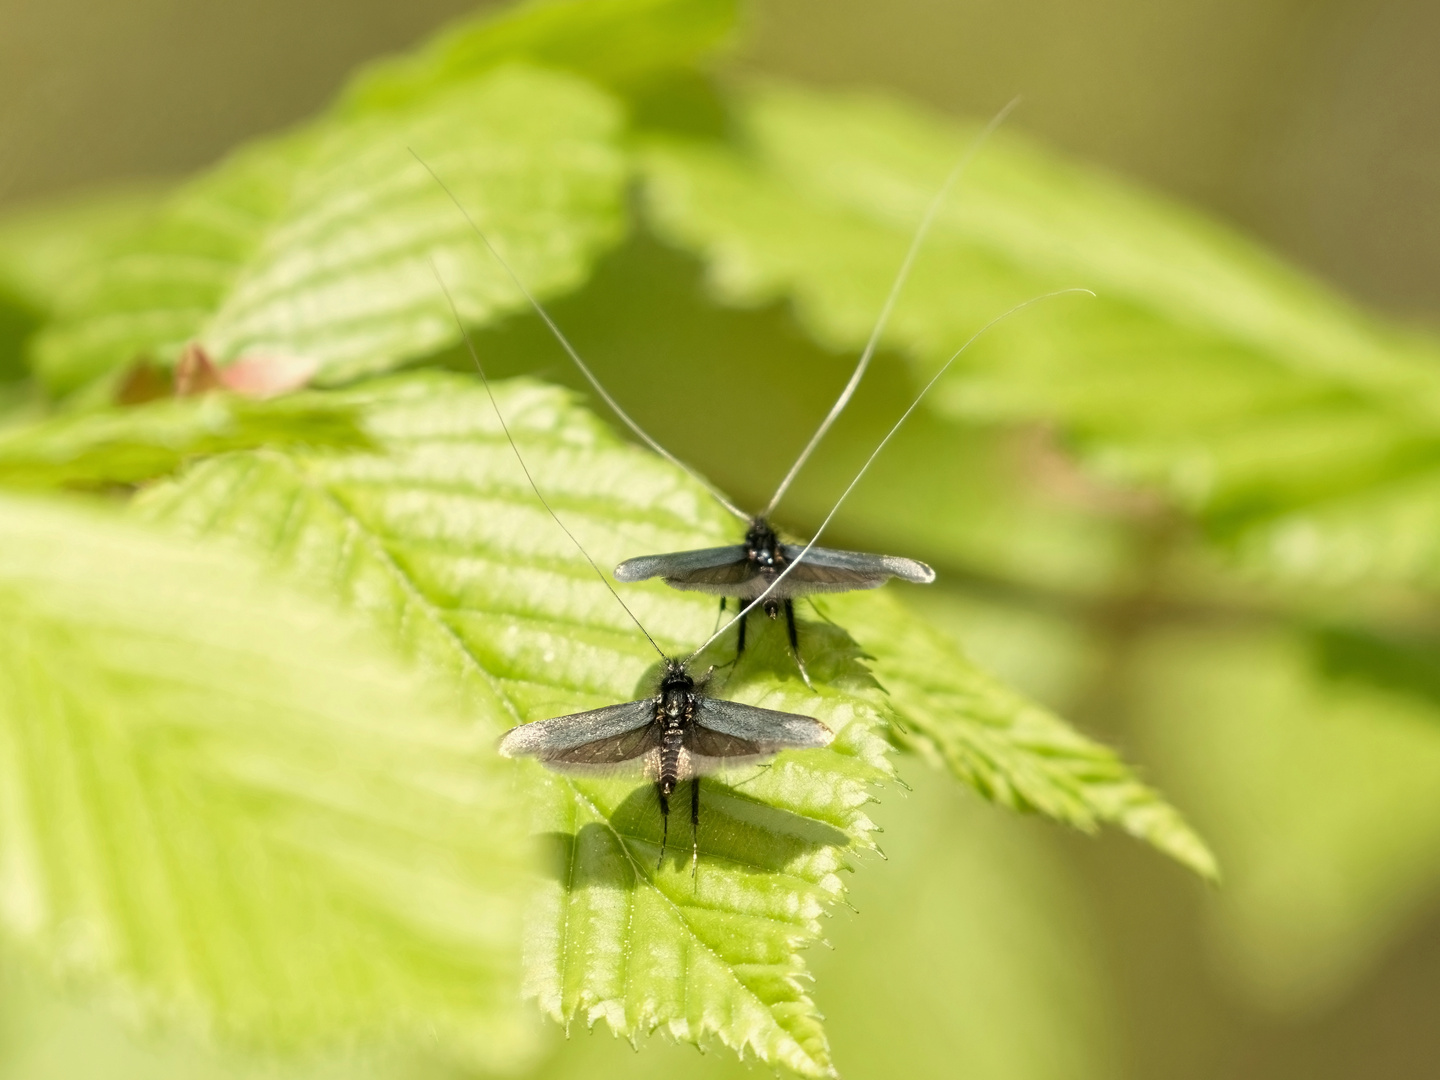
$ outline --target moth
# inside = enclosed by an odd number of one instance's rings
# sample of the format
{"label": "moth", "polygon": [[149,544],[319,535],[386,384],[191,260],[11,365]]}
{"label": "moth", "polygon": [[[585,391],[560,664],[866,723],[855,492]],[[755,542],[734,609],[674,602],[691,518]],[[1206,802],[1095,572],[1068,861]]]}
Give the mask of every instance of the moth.
{"label": "moth", "polygon": [[537,499],[578,550],[662,659],[662,676],[652,697],[519,725],[502,736],[498,749],[506,757],[532,756],[559,772],[604,773],[634,769],[654,783],[663,824],[657,871],[663,864],[667,845],[671,798],[681,782],[690,782],[690,818],[692,830],[692,877],[697,873],[700,778],[727,765],[759,762],[785,749],[824,748],[833,740],[831,730],[814,717],[771,710],[711,697],[704,692],[709,673],[698,682],[687,669],[710,641],[683,659],[668,656],[611,585],[592,558],[543,495],[510,432],[478,356],[441,276],[431,263],[507,439]]}
{"label": "moth", "polygon": [[[936,574],[927,564],[908,558],[783,543],[769,518],[798,473],[851,399],[865,372],[924,239],[944,199],[986,136],[997,127],[1017,102],[1011,102],[987,127],[952,169],[926,209],[857,365],[844,389],[761,513],[748,515],[703,477],[660,445],[616,402],[555,323],[451,192],[451,197],[481,240],[511,277],[587,381],[607,405],[645,444],[699,481],[722,506],[747,524],[743,544],[642,556],[623,561],[614,569],[615,580],[628,584],[658,577],[673,588],[719,596],[722,616],[729,597],[738,600],[736,661],[745,652],[747,615],[758,604],[773,621],[783,609],[791,651],[807,686],[810,681],[801,656],[794,600],[817,594],[877,588],[895,577],[917,584],[933,583]],[[430,170],[447,194],[451,190]]]}
{"label": "moth", "polygon": [[737,658],[745,651],[747,614],[762,595],[761,607],[772,621],[784,610],[789,643],[800,671],[809,680],[800,653],[793,601],[816,594],[878,588],[893,577],[917,584],[931,584],[937,575],[928,565],[908,558],[815,547],[807,551],[800,545],[782,543],[765,515],[751,517],[743,544],[631,558],[619,564],[613,573],[617,581],[631,583],[658,577],[673,588],[720,596],[722,614],[728,597],[736,597],[742,608],[737,620]]}
{"label": "moth", "polygon": [[895,578],[918,584],[932,583],[937,575],[929,565],[907,558],[817,547],[818,537],[876,457],[938,379],[975,340],[1004,318],[1039,300],[1065,293],[1089,290],[1062,289],[1020,303],[978,330],[938,371],[877,447],[806,546],[782,542],[769,519],[786,491],[853,396],[871,360],[924,239],[948,193],[985,140],[1018,103],[1018,98],[996,115],[957,162],[927,207],[849,381],[760,514],[748,515],[705,478],[657,442],[613,398],[543,307],[440,177],[421,160],[436,182],[445,190],[489,252],[503,268],[600,398],[641,441],[703,485],[725,509],[747,524],[743,544],[634,557],[619,564],[613,572],[617,582],[634,583],[657,577],[676,589],[718,595],[722,616],[730,596],[739,600],[739,613],[716,634],[737,625],[736,661],[744,653],[747,616],[759,606],[773,621],[784,610],[789,643],[803,680],[811,683],[800,652],[794,600],[819,594],[876,588]]}
{"label": "moth", "polygon": [[[955,165],[931,200],[918,226],[851,377],[830,410],[786,474],[762,513],[750,516],[719,495],[720,504],[747,523],[743,544],[635,557],[620,563],[613,572],[617,581],[629,583],[658,578],[675,589],[719,595],[722,616],[730,596],[738,600],[736,659],[744,652],[747,614],[758,605],[772,621],[783,609],[791,651],[806,683],[810,682],[800,653],[794,600],[819,594],[878,588],[893,578],[916,584],[933,583],[936,573],[925,563],[899,556],[883,555],[783,543],[769,519],[797,475],[851,399],[870,362],[925,237],[947,195],[982,144],[1019,102],[1017,98],[1005,106],[990,122]],[[582,364],[582,370],[595,386],[595,381]]]}
{"label": "moth", "polygon": [[692,869],[698,859],[699,778],[726,766],[760,762],[785,749],[824,748],[834,738],[827,727],[812,717],[760,708],[704,695],[705,679],[698,682],[687,672],[686,661],[666,657],[661,681],[652,697],[526,724],[511,729],[501,740],[500,751],[507,757],[532,756],[558,772],[604,775],[638,766],[644,777],[655,783],[662,818],[661,865],[667,847],[670,800],[680,782],[690,781],[690,816],[692,831]]}

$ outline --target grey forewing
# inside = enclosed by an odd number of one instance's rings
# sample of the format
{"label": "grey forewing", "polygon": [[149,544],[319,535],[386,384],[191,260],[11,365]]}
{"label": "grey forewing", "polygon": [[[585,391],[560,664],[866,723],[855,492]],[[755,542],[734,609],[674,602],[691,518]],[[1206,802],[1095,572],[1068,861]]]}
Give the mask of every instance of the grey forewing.
{"label": "grey forewing", "polygon": [[787,561],[793,563],[804,553],[804,560],[793,567],[777,589],[776,594],[802,595],[806,593],[847,591],[879,587],[893,576],[914,583],[927,584],[934,581],[936,573],[926,564],[907,558],[813,547],[807,552],[799,545],[782,545],[782,552]]}
{"label": "grey forewing", "polygon": [[629,583],[662,576],[668,581],[694,581],[715,584],[740,582],[754,575],[747,562],[747,549],[743,544],[721,547],[637,557],[624,561],[615,568],[614,575],[617,581]]}
{"label": "grey forewing", "polygon": [[[696,702],[695,723],[722,736],[745,742],[755,748],[749,754],[769,754],[784,749],[820,748],[829,745],[833,737],[831,731],[816,719],[807,716],[765,709],[727,700],[703,697]],[[694,753],[708,753],[697,745]]]}
{"label": "grey forewing", "polygon": [[776,748],[721,733],[696,723],[686,731],[684,764],[687,776],[711,773],[727,767],[757,762],[774,755]]}
{"label": "grey forewing", "polygon": [[539,755],[547,767],[563,772],[590,774],[602,774],[631,771],[631,766],[637,766],[645,775],[653,778],[659,774],[662,730],[659,725],[653,724],[564,749]]}
{"label": "grey forewing", "polygon": [[655,699],[648,698],[526,724],[513,728],[502,737],[499,747],[501,754],[510,757],[528,755],[555,762],[569,750],[621,736],[653,724],[655,717]]}

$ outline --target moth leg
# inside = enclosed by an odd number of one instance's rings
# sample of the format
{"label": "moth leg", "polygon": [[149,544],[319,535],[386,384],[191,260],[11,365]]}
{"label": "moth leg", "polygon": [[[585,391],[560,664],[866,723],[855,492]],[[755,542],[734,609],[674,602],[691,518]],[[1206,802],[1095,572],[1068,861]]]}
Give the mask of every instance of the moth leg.
{"label": "moth leg", "polygon": [[692,881],[696,879],[698,868],[698,832],[699,810],[700,778],[696,775],[691,782],[691,813],[692,835]]}
{"label": "moth leg", "polygon": [[712,634],[718,630],[723,616],[727,609],[727,598],[722,596],[720,599],[719,610],[714,628]]}
{"label": "moth leg", "polygon": [[793,600],[787,598],[784,602],[784,608],[790,645],[802,678],[808,688],[814,689],[800,653],[798,641],[798,632],[795,617]]}
{"label": "moth leg", "polygon": [[736,657],[736,661],[744,653],[746,634],[746,626],[748,615],[742,607],[742,613],[739,617],[738,622],[738,633]]}
{"label": "moth leg", "polygon": [[662,867],[668,840],[668,828],[669,798],[662,785],[657,784],[656,788],[659,801],[662,819],[662,841],[656,867],[657,871]]}

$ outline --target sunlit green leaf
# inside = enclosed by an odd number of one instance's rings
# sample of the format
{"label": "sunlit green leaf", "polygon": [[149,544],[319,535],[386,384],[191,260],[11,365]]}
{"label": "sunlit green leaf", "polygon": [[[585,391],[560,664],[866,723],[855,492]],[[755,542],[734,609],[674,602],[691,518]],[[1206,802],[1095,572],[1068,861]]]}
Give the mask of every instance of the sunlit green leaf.
{"label": "sunlit green leaf", "polygon": [[1013,810],[1036,812],[1089,831],[1103,823],[1117,825],[1206,877],[1217,877],[1215,858],[1181,816],[1152,789],[1140,783],[1114,752],[1088,739],[1053,715],[971,664],[952,641],[884,597],[864,597],[862,609],[851,614],[852,596],[828,598],[824,607],[855,634],[881,684],[889,690],[902,723],[896,727],[896,740],[942,764],[986,797]]}
{"label": "sunlit green leaf", "polygon": [[106,408],[60,415],[0,430],[0,484],[25,487],[132,484],[171,473],[188,460],[232,450],[297,443],[313,447],[357,447],[365,441],[348,408],[320,394],[293,396],[266,403],[226,394],[209,394],[184,399],[169,398],[126,408]]}
{"label": "sunlit green leaf", "polygon": [[455,327],[430,261],[442,270],[464,317],[477,323],[526,304],[521,293],[472,232],[463,214],[411,151],[419,154],[452,187],[531,289],[542,296],[573,287],[587,275],[592,258],[619,236],[625,164],[615,144],[619,110],[597,90],[571,76],[508,67],[432,95],[412,107],[343,121],[322,121],[290,136],[251,147],[177,193],[154,226],[130,238],[60,299],[60,318],[39,337],[34,354],[40,375],[56,390],[69,390],[145,355],[171,362],[187,342],[197,340],[220,362],[244,356],[301,356],[320,362],[320,381],[337,381],[425,354],[455,339]]}
{"label": "sunlit green leaf", "polygon": [[[869,847],[871,826],[864,812],[874,784],[889,775],[873,687],[839,642],[815,661],[837,684],[817,697],[804,689],[780,639],[770,634],[725,687],[726,696],[818,716],[838,731],[833,750],[786,755],[775,765],[703,785],[697,875],[691,879],[686,813],[676,813],[667,863],[656,869],[661,824],[652,789],[635,781],[561,778],[524,763],[524,782],[536,795],[537,828],[554,850],[550,879],[535,907],[527,988],[556,1019],[605,1022],[626,1035],[662,1028],[676,1038],[723,1044],[811,1075],[829,1072],[830,1060],[818,1015],[802,982],[801,948],[819,935],[818,918],[842,893],[839,875],[854,848]],[[246,539],[309,585],[353,604],[467,692],[477,712],[496,717],[493,732],[514,724],[650,694],[658,657],[535,499],[483,393],[472,379],[415,377],[343,395],[363,411],[378,453],[348,456],[264,453],[217,458],[146,501],[149,512],[203,531]],[[626,555],[707,541],[728,531],[707,496],[656,458],[621,444],[553,388],[510,384],[500,400],[536,480],[597,562],[612,565]],[[713,602],[658,589],[626,591],[631,606],[664,648],[681,654],[701,643],[715,623]]]}
{"label": "sunlit green leaf", "polygon": [[[679,1039],[715,1041],[812,1075],[830,1069],[823,1031],[803,984],[799,949],[819,935],[817,919],[842,893],[838,875],[852,851],[872,844],[866,806],[874,784],[888,775],[883,740],[887,707],[842,632],[822,621],[801,627],[819,691],[803,687],[778,625],[759,633],[736,672],[718,675],[726,697],[817,716],[838,732],[832,749],[784,755],[775,765],[704,786],[697,877],[691,881],[683,831],[661,870],[655,868],[660,823],[651,790],[632,781],[575,780],[527,767],[527,784],[540,795],[537,828],[553,838],[556,878],[537,907],[528,986],[552,1016],[605,1022],[626,1035],[661,1028]],[[145,499],[147,512],[198,531],[234,536],[278,559],[298,579],[359,608],[470,691],[476,705],[519,722],[645,695],[653,685],[657,658],[627,616],[535,500],[479,388],[467,379],[413,376],[341,395],[364,412],[376,454],[242,454],[214,459]],[[693,482],[651,456],[621,444],[556,389],[513,382],[501,388],[501,404],[537,483],[601,567],[633,554],[727,541],[737,529]],[[1005,707],[1020,708],[985,682],[997,761],[967,777],[993,795],[1005,786],[1024,791],[1035,807],[1078,823],[1122,815],[1083,811],[1087,779],[1104,783],[1093,796],[1104,804],[1122,772],[1112,758],[1045,718],[1047,742],[1013,740]],[[868,638],[909,635],[928,640],[880,596],[848,601],[846,626],[881,658],[876,669],[906,721],[940,725],[945,702],[928,702],[925,684]],[[627,603],[666,650],[682,653],[704,641],[716,623],[713,600],[655,587],[623,590]],[[1041,758],[1063,745],[1104,765],[1066,778],[1062,796]],[[950,669],[971,670],[953,649],[935,657]],[[1175,835],[1152,830],[1148,837],[1176,847]]]}
{"label": "sunlit green leaf", "polygon": [[[844,1076],[879,1079],[898,1076],[921,1078],[962,1077],[983,1080],[1110,1080],[1119,1074],[1120,1019],[1111,973],[1094,946],[1099,930],[1076,876],[1062,856],[1061,834],[981,804],[937,773],[915,777],[915,790],[889,794],[875,813],[885,826],[885,864],[857,877],[850,894],[857,910],[838,912],[825,931],[835,949],[814,952],[818,997],[825,1009]],[[570,1038],[533,1080],[670,1080],[679,1074],[698,1080],[753,1080],[754,1068],[710,1054],[700,1060],[688,1047],[649,1046],[642,1055],[612,1038]]]}
{"label": "sunlit green leaf", "polygon": [[526,853],[522,831],[485,730],[427,686],[422,672],[406,671],[380,643],[314,601],[279,589],[239,554],[203,550],[91,511],[6,496],[0,506],[0,926],[59,974],[123,994],[131,1008],[271,1046],[298,1047],[400,1037],[441,1040],[446,1053],[482,1064],[513,1060],[528,1038],[514,1005],[519,886]]}

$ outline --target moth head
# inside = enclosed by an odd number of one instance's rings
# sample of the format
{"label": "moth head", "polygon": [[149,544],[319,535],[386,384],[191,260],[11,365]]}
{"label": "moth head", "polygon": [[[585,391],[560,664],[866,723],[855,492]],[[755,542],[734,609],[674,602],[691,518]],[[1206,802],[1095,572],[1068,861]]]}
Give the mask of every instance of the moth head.
{"label": "moth head", "polygon": [[678,690],[688,692],[693,691],[695,684],[694,680],[688,673],[682,660],[666,658],[665,667],[660,686],[661,693]]}

